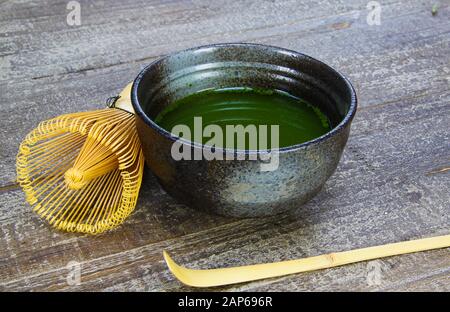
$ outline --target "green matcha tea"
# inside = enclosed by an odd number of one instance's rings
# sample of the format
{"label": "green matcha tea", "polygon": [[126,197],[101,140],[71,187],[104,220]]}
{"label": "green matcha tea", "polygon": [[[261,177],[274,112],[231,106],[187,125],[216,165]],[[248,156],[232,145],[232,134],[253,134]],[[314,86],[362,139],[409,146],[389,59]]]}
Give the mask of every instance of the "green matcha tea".
{"label": "green matcha tea", "polygon": [[[272,90],[245,88],[229,88],[225,89],[210,89],[198,92],[178,100],[171,104],[156,117],[155,122],[166,130],[171,131],[173,127],[181,124],[187,125],[194,134],[194,117],[201,117],[203,129],[209,125],[219,125],[226,134],[226,125],[241,125],[245,127],[252,125],[258,126],[263,125],[279,125],[279,147],[284,147],[305,142],[321,136],[330,130],[330,123],[326,115],[321,112],[318,108],[298,98],[284,92]],[[236,146],[230,146],[229,141],[222,144],[215,144],[219,147],[236,148]],[[210,138],[202,136],[201,141],[194,139],[192,140],[205,144]]]}

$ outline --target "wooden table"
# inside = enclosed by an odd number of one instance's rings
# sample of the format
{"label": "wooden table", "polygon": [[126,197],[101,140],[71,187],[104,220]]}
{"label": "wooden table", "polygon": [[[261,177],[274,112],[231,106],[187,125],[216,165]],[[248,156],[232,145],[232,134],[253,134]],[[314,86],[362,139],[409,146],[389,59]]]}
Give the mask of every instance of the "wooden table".
{"label": "wooden table", "polygon": [[[67,1],[25,1],[3,1],[0,5],[0,105],[1,115],[0,142],[0,290],[162,291],[193,290],[180,284],[168,271],[162,257],[162,249],[168,250],[178,262],[192,268],[208,268],[284,260],[355,248],[449,233],[450,215],[450,2],[446,0],[427,1],[381,0],[380,25],[372,25],[365,0],[317,1],[231,1],[225,5],[220,1],[129,1],[81,1],[81,25],[70,26],[67,22]],[[197,212],[177,203],[160,188],[151,173],[147,172],[135,212],[117,230],[98,236],[69,234],[55,231],[32,212],[15,180],[15,157],[20,140],[40,121],[64,113],[100,108],[108,97],[114,95],[148,63],[166,53],[203,44],[236,41],[271,44],[303,52],[325,61],[341,71],[353,82],[359,97],[359,108],[352,126],[352,132],[339,167],[318,196],[292,214],[258,219],[233,219]],[[450,252],[449,248],[395,257],[336,268],[220,288],[218,290],[299,290],[337,291],[352,290],[450,290]],[[81,284],[71,283],[72,261],[80,264]],[[432,14],[432,3],[438,3],[437,15]]]}

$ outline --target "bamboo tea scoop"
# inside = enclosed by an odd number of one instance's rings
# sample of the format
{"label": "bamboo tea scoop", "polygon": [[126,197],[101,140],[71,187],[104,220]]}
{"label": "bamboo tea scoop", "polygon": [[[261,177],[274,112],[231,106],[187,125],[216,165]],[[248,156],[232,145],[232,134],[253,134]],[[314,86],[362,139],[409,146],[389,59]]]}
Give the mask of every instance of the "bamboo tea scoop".
{"label": "bamboo tea scoop", "polygon": [[358,249],[293,260],[262,264],[226,268],[197,270],[199,269],[189,269],[181,266],[174,262],[167,252],[163,251],[164,258],[169,269],[175,277],[183,283],[190,286],[197,287],[212,287],[246,282],[304,272],[334,267],[357,262],[410,253],[448,247],[450,246],[450,234],[441,236],[420,239],[377,246]]}

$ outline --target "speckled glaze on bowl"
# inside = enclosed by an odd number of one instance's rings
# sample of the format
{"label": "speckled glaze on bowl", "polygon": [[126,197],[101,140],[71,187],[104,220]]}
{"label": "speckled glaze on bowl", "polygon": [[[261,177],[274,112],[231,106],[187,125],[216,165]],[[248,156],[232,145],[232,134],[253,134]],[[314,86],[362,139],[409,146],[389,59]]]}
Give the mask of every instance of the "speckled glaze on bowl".
{"label": "speckled glaze on bowl", "polygon": [[[354,89],[346,78],[326,64],[300,53],[276,47],[254,44],[239,43],[209,45],[186,50],[168,55],[152,63],[143,69],[133,83],[131,98],[137,117],[137,127],[147,164],[165,190],[176,199],[189,206],[224,215],[239,217],[251,217],[272,215],[296,208],[317,194],[336,168],[349,135],[351,122],[356,111],[357,101]],[[242,86],[283,90],[316,105],[328,115],[333,127],[328,133],[311,141],[279,149],[279,166],[276,171],[260,171],[261,160],[249,160],[248,156],[253,153],[264,153],[264,151],[249,151],[220,149],[225,154],[234,155],[234,160],[174,160],[171,155],[171,146],[178,138],[156,124],[153,120],[165,107],[174,101],[189,94],[209,88],[242,87]],[[203,145],[183,140],[183,144],[200,153]],[[238,155],[246,160],[237,160]]]}

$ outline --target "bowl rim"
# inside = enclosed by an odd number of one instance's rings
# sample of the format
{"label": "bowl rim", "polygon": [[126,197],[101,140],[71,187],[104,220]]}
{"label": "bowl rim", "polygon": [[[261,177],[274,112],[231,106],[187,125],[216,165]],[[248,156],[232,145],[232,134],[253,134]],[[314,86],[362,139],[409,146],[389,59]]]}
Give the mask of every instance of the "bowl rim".
{"label": "bowl rim", "polygon": [[339,76],[345,83],[351,95],[349,108],[346,114],[339,124],[321,136],[305,142],[284,147],[278,148],[277,153],[283,153],[293,151],[307,147],[311,145],[317,144],[330,138],[343,131],[346,126],[351,122],[355,115],[357,108],[357,97],[353,86],[349,80],[341,73],[329,65],[308,55],[292,50],[275,46],[262,44],[241,42],[239,43],[218,43],[199,46],[177,51],[167,54],[155,60],[143,68],[136,77],[133,82],[131,90],[131,101],[135,112],[146,124],[154,129],[161,135],[174,142],[179,140],[184,144],[189,145],[193,148],[209,148],[227,153],[242,154],[261,154],[270,152],[270,149],[260,150],[247,150],[233,149],[218,147],[214,147],[178,137],[174,135],[154,122],[143,110],[139,102],[137,95],[137,91],[140,83],[143,79],[145,75],[151,68],[167,59],[182,53],[220,47],[227,47],[238,46],[243,47],[268,48],[276,52],[280,52],[286,54],[291,54],[292,56],[305,58],[312,62],[318,63]]}

